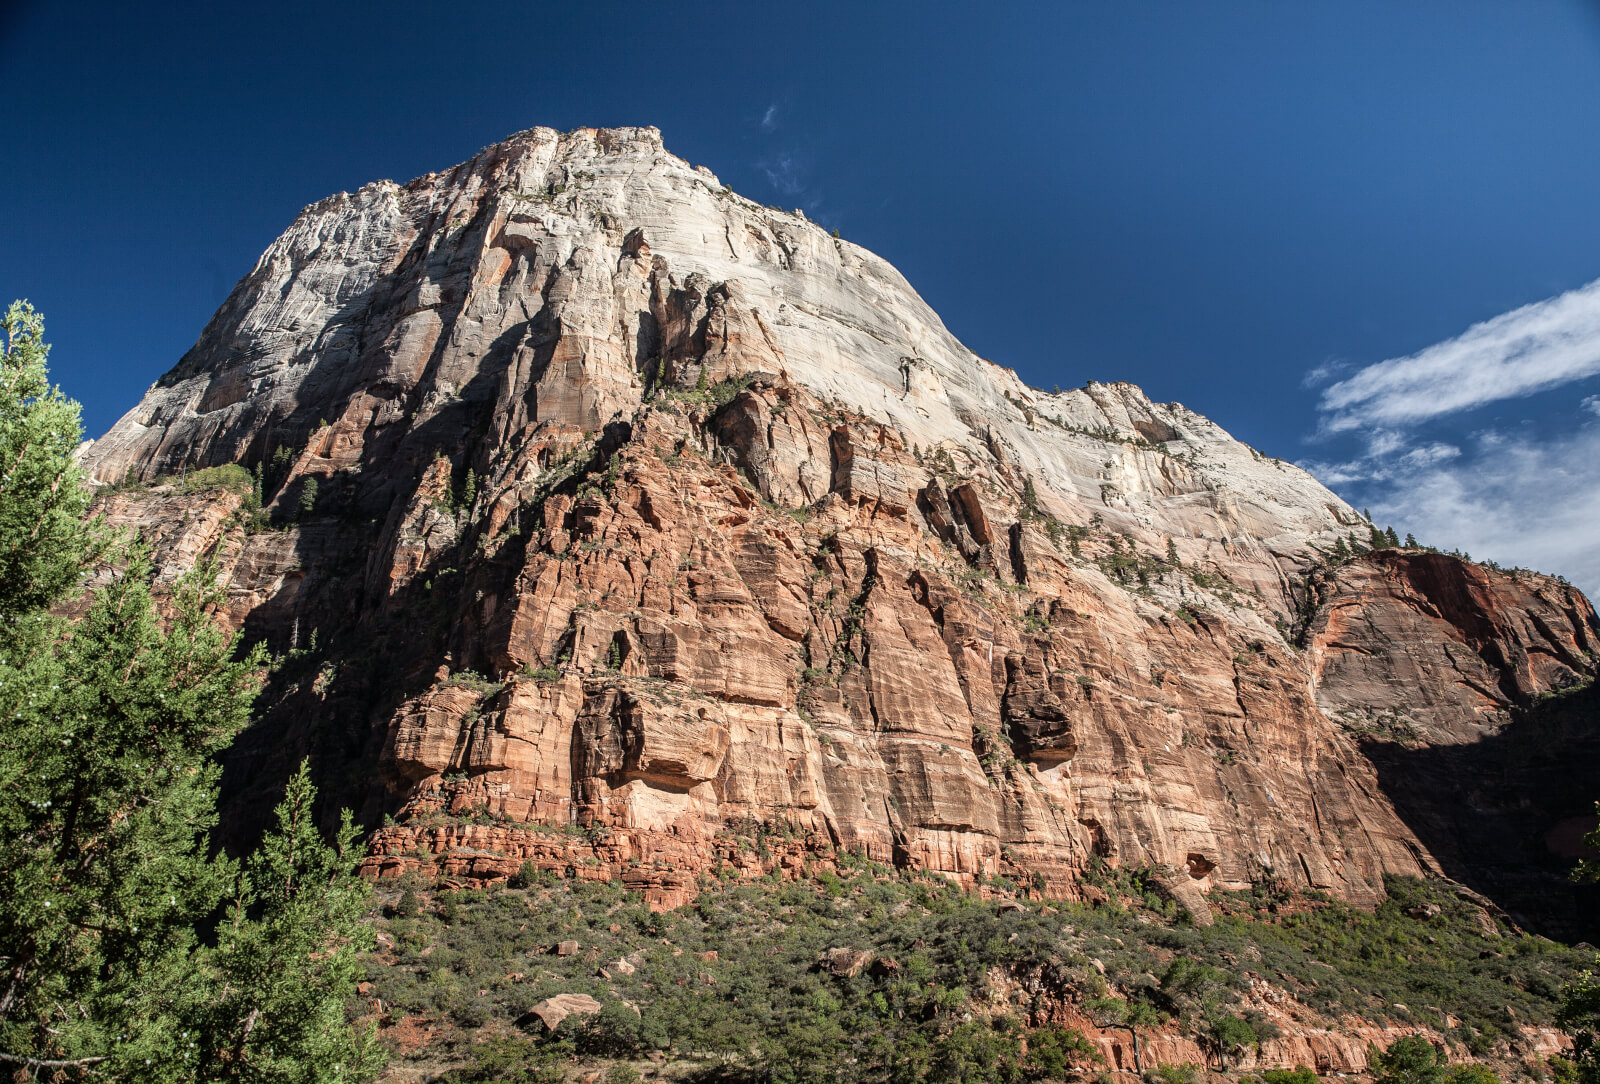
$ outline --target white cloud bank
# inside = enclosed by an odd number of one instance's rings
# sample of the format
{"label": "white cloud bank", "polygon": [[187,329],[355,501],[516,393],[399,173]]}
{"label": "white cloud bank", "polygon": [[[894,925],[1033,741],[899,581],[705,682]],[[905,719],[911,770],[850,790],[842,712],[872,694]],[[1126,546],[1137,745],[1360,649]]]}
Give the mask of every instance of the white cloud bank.
{"label": "white cloud bank", "polygon": [[[1372,509],[1375,519],[1444,549],[1463,549],[1478,558],[1565,574],[1593,597],[1600,595],[1600,394],[1583,397],[1558,433],[1527,428],[1512,436],[1496,431],[1437,434],[1443,417],[1500,400],[1513,399],[1600,374],[1600,283],[1600,279],[1574,291],[1503,314],[1417,353],[1368,366],[1325,388],[1319,407],[1323,437],[1346,434],[1361,441],[1358,452],[1346,460],[1302,464],[1324,482]],[[1312,371],[1307,381],[1330,376],[1327,366]],[[1418,428],[1431,421],[1427,437]]]}
{"label": "white cloud bank", "polygon": [[1448,549],[1459,548],[1478,558],[1565,574],[1593,598],[1600,597],[1600,424],[1588,424],[1568,436],[1545,440],[1488,433],[1480,437],[1474,454],[1468,459],[1452,457],[1416,470],[1393,470],[1390,483],[1371,503],[1374,520],[1416,533],[1421,541]]}
{"label": "white cloud bank", "polygon": [[1404,426],[1500,400],[1523,396],[1600,373],[1600,280],[1596,281],[1553,298],[1528,305],[1473,326],[1462,334],[1406,357],[1391,359],[1369,366],[1325,389],[1321,402],[1324,429],[1333,433],[1363,428]]}

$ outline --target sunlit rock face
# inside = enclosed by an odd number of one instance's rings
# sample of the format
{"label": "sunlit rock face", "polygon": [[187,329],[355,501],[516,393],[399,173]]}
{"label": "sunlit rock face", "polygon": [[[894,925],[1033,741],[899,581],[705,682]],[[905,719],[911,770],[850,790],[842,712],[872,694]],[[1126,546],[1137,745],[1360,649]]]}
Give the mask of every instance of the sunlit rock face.
{"label": "sunlit rock face", "polygon": [[[1428,871],[1435,859],[1387,798],[1361,742],[1468,743],[1498,731],[1520,704],[1593,674],[1596,616],[1577,590],[1538,576],[1509,577],[1441,555],[1383,550],[1332,571],[1315,567],[1339,537],[1369,537],[1360,515],[1302,471],[1235,441],[1209,420],[1120,383],[1046,394],[962,346],[892,266],[804,219],[743,199],[639,129],[524,132],[445,172],[332,197],[307,208],[235,289],[191,350],[84,458],[99,483],[147,482],[234,462],[257,474],[267,514],[255,517],[244,494],[170,483],[108,491],[103,508],[146,533],[165,580],[209,556],[227,580],[226,620],[290,657],[269,682],[262,721],[235,748],[226,778],[238,831],[297,759],[309,753],[326,790],[378,824],[368,868],[381,875],[431,861],[453,876],[502,877],[528,861],[578,877],[621,877],[662,907],[687,899],[700,872],[797,871],[847,851],[976,883],[999,877],[1064,896],[1091,859],[1158,868],[1183,894],[1274,877],[1364,902],[1381,895],[1383,874]],[[1353,723],[1406,717],[1409,732]]]}

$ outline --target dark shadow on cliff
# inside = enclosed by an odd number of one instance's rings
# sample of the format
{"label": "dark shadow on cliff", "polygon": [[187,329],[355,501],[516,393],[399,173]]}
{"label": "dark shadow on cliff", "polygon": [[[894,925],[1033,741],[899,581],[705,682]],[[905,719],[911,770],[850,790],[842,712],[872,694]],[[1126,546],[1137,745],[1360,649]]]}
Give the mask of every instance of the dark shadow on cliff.
{"label": "dark shadow on cliff", "polygon": [[[480,602],[487,595],[508,600],[542,509],[526,504],[516,517],[517,532],[491,558],[478,549],[481,523],[459,513],[456,540],[392,590],[387,578],[386,524],[411,501],[422,473],[439,455],[453,462],[452,489],[458,493],[468,468],[484,473],[493,455],[489,427],[503,373],[523,337],[515,328],[492,346],[476,375],[453,400],[421,423],[378,434],[362,451],[359,468],[322,483],[314,510],[298,516],[296,551],[303,576],[291,605],[259,607],[246,622],[243,642],[266,642],[284,661],[271,675],[256,719],[224,757],[222,834],[230,851],[246,850],[266,827],[265,818],[301,758],[309,756],[323,805],[322,818],[332,823],[339,807],[350,807],[364,826],[374,829],[398,804],[378,774],[390,718],[401,704],[431,687],[441,666],[494,676],[484,643]],[[628,423],[614,420],[596,436],[589,460],[550,492],[573,493],[608,461],[632,434]],[[536,353],[535,380],[548,362],[548,350]],[[299,490],[290,489],[281,503],[296,508]]]}
{"label": "dark shadow on cliff", "polygon": [[[541,319],[514,326],[490,345],[472,378],[460,389],[440,389],[439,370],[454,326],[467,303],[466,289],[447,290],[438,311],[444,327],[414,383],[403,388],[387,380],[387,339],[410,307],[404,301],[418,277],[455,284],[472,272],[468,263],[442,262],[427,246],[438,215],[424,218],[407,254],[367,289],[346,301],[327,324],[344,331],[345,347],[316,357],[302,383],[305,399],[292,413],[260,423],[240,418],[237,428],[258,427],[246,447],[232,431],[215,436],[198,461],[227,461],[237,453],[245,467],[268,464],[279,446],[299,453],[327,419],[341,419],[361,395],[404,400],[405,419],[368,429],[357,464],[320,480],[313,503],[301,508],[306,478],[276,484],[267,494],[276,527],[295,530],[296,571],[285,577],[290,589],[252,611],[242,628],[241,646],[264,642],[279,661],[269,676],[252,723],[222,756],[221,835],[230,851],[249,849],[267,825],[267,817],[302,758],[310,758],[322,820],[333,823],[340,807],[351,807],[369,828],[390,811],[378,769],[389,717],[400,703],[429,687],[440,664],[457,671],[480,664],[459,652],[460,624],[478,591],[504,590],[516,573],[507,561],[473,560],[476,532],[468,522],[452,547],[436,554],[392,595],[376,567],[392,556],[383,547],[387,524],[410,501],[424,472],[438,455],[451,460],[453,492],[472,468],[483,474],[491,452],[485,445],[506,368],[530,334],[552,341],[534,343],[538,373],[546,366],[556,337]],[[430,395],[443,395],[445,403],[416,425],[409,418]],[[471,227],[485,231],[493,219],[493,205],[485,205]],[[188,354],[173,373],[197,364]]]}
{"label": "dark shadow on cliff", "polygon": [[1600,887],[1575,885],[1567,876],[1577,860],[1577,845],[1585,826],[1593,827],[1595,802],[1600,799],[1600,683],[1546,700],[1517,712],[1514,720],[1498,733],[1472,744],[1410,748],[1390,742],[1370,741],[1362,747],[1400,816],[1440,863],[1446,875],[1491,899],[1524,928],[1559,940],[1600,942]]}

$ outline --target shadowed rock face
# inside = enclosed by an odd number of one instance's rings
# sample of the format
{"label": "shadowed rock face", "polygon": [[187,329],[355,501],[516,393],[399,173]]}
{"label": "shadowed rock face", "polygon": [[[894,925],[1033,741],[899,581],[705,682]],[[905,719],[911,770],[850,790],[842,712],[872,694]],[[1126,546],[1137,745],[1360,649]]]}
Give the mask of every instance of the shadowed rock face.
{"label": "shadowed rock face", "polygon": [[1121,383],[1046,395],[962,347],[891,266],[803,220],[750,202],[663,150],[654,129],[534,130],[406,186],[380,183],[312,205],[266,253],[179,363],[85,457],[96,480],[123,483],[234,461],[258,472],[272,528],[251,528],[239,494],[121,487],[101,501],[111,518],[141,526],[168,578],[210,554],[228,579],[227,621],[293,657],[272,677],[260,722],[233,749],[225,779],[234,830],[244,837],[291,766],[309,752],[325,791],[377,823],[370,869],[399,872],[431,852],[455,876],[501,877],[527,861],[582,877],[621,877],[661,907],[685,900],[703,870],[794,870],[844,848],[973,882],[1004,875],[1067,896],[1090,857],[1161,867],[1179,895],[1272,875],[1364,902],[1380,897],[1382,875],[1437,869],[1431,836],[1399,816],[1362,744],[1380,740],[1408,754],[1487,740],[1538,696],[1593,675],[1596,617],[1580,593],[1543,577],[1502,575],[1438,555],[1382,550],[1330,572],[1317,559],[1361,517],[1303,472],[1234,441],[1208,420]]}
{"label": "shadowed rock face", "polygon": [[1348,566],[1320,587],[1323,604],[1308,633],[1320,707],[1361,741],[1388,797],[1445,873],[1499,902],[1517,922],[1578,940],[1599,934],[1595,891],[1572,885],[1568,877],[1600,791],[1600,699],[1583,678],[1592,672],[1600,642],[1587,601],[1576,589],[1544,577],[1503,573],[1438,554],[1384,551]]}

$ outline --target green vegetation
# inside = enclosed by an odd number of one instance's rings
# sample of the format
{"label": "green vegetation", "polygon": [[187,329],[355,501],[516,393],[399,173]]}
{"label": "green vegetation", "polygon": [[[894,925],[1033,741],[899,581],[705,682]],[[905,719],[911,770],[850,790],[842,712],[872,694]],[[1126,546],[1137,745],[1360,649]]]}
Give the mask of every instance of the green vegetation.
{"label": "green vegetation", "polygon": [[1280,1069],[1264,1071],[1260,1076],[1264,1084],[1320,1084],[1321,1078],[1312,1070],[1304,1066],[1296,1066],[1293,1070]]}
{"label": "green vegetation", "polygon": [[707,407],[713,413],[730,403],[738,394],[750,386],[750,376],[738,376],[726,378],[713,384],[709,382],[708,371],[702,366],[695,386],[692,390],[676,389],[666,391],[663,397],[667,402]]}
{"label": "green vegetation", "polygon": [[[1573,1037],[1574,1049],[1571,1063],[1572,1075],[1578,1084],[1600,1084],[1600,973],[1600,955],[1592,958],[1592,966],[1586,969],[1566,987],[1558,1016],[1560,1024]],[[1572,875],[1575,881],[1591,883],[1600,882],[1600,859],[1589,858],[1579,862]],[[1600,823],[1585,836],[1583,842],[1591,849],[1600,850]],[[1596,804],[1596,812],[1600,814],[1600,803]]]}
{"label": "green vegetation", "polygon": [[190,471],[182,477],[182,485],[187,492],[199,492],[216,489],[247,495],[255,490],[255,477],[240,464],[230,463],[219,466]]}
{"label": "green vegetation", "polygon": [[1399,1038],[1385,1050],[1371,1049],[1369,1063],[1374,1074],[1374,1084],[1500,1084],[1500,1077],[1492,1070],[1480,1064],[1462,1064],[1450,1066],[1446,1057],[1424,1038],[1415,1035]]}
{"label": "green vegetation", "polygon": [[[527,863],[508,886],[436,892],[408,883],[382,924],[395,949],[369,959],[368,976],[393,1021],[409,1016],[442,1027],[441,1044],[417,1058],[468,1066],[458,1072],[489,1074],[504,1051],[474,1038],[510,1035],[525,1064],[571,1069],[629,1063],[653,1054],[691,1065],[700,1080],[1014,1081],[1092,1077],[1099,1068],[1075,1033],[1026,1026],[1040,1007],[1066,1004],[1101,1026],[1178,1028],[1224,1059],[1273,1037],[1276,1030],[1245,1001],[1251,977],[1265,977],[1332,1019],[1347,1015],[1440,1028],[1465,1056],[1510,1037],[1506,1006],[1524,1023],[1553,1022],[1560,989],[1577,971],[1579,953],[1508,929],[1486,942],[1479,910],[1442,884],[1392,879],[1389,900],[1371,914],[1324,898],[1283,892],[1215,893],[1216,925],[1195,928],[1146,873],[1095,866],[1086,877],[1109,898],[1100,905],[987,902],[937,877],[903,874],[845,854],[838,873],[818,868],[803,882],[706,878],[693,905],[657,915],[619,884],[565,880]],[[551,1035],[527,1007],[558,993],[588,994],[603,1006],[597,1015],[568,1017]],[[1157,1081],[1187,1069],[1170,1066],[1151,1071]],[[577,941],[578,953],[555,955],[561,941]],[[1018,989],[1050,991],[1039,1004]],[[1315,1084],[1292,1074],[1274,1084]],[[459,1081],[519,1078],[459,1075]],[[1446,1010],[1461,1022],[1447,1030]]]}
{"label": "green vegetation", "polygon": [[[899,877],[860,860],[840,875],[818,870],[816,882],[709,886],[693,907],[656,915],[619,885],[556,881],[525,868],[515,880],[528,887],[440,892],[418,917],[386,920],[396,947],[393,961],[371,962],[374,991],[393,1012],[444,1017],[463,1030],[515,1023],[531,1004],[558,993],[586,993],[602,1003],[598,1015],[568,1018],[548,1040],[538,1019],[522,1021],[529,1037],[510,1041],[525,1062],[633,1059],[656,1051],[703,1062],[709,1078],[738,1079],[756,1070],[775,1080],[832,1080],[843,1065],[860,1066],[844,1079],[1015,1081],[1058,1078],[1095,1060],[1082,1036],[1063,1029],[1027,1030],[1008,1015],[967,1020],[987,982],[987,969],[1041,947],[1045,929],[1036,914],[1009,915],[941,880]],[[517,1079],[494,1074],[505,1044],[481,1047],[459,1044],[474,1060],[455,1080]],[[869,952],[858,969],[827,966],[829,949]],[[578,955],[552,955],[554,944],[577,940]]]}
{"label": "green vegetation", "polygon": [[1140,588],[1148,587],[1152,579],[1159,578],[1168,567],[1160,558],[1140,552],[1131,540],[1124,540],[1121,536],[1112,534],[1109,539],[1110,551],[1097,558],[1096,563],[1107,576],[1126,586],[1136,583]]}
{"label": "green vegetation", "polygon": [[444,687],[464,687],[472,690],[483,697],[493,696],[502,690],[503,684],[492,681],[471,669],[454,672],[440,684]]}
{"label": "green vegetation", "polygon": [[42,317],[24,302],[12,304],[0,325],[6,337],[0,362],[0,462],[6,467],[0,481],[0,612],[10,618],[46,607],[76,583],[81,571],[105,540],[98,531],[84,531],[81,521],[89,500],[72,453],[81,436],[78,406],[49,384]]}
{"label": "green vegetation", "polygon": [[297,512],[300,517],[308,516],[314,512],[318,501],[320,484],[317,476],[309,475],[303,479],[297,503]]}
{"label": "green vegetation", "polygon": [[[239,654],[208,614],[221,599],[212,568],[202,565],[178,581],[157,616],[148,561],[136,547],[80,519],[88,500],[70,454],[80,438],[77,408],[47,384],[41,320],[20,303],[5,316],[6,346],[0,365],[0,459],[12,466],[0,486],[0,656],[0,1058],[17,1080],[218,1081],[361,1081],[376,1075],[382,1051],[344,1019],[365,927],[368,889],[352,875],[354,833],[347,818],[333,848],[323,843],[310,815],[315,795],[304,769],[288,788],[275,830],[243,864],[211,852],[218,770],[212,758],[245,726],[266,658],[261,650]],[[75,624],[53,612],[103,560],[111,576]],[[236,483],[237,475],[221,469],[213,478]]]}

